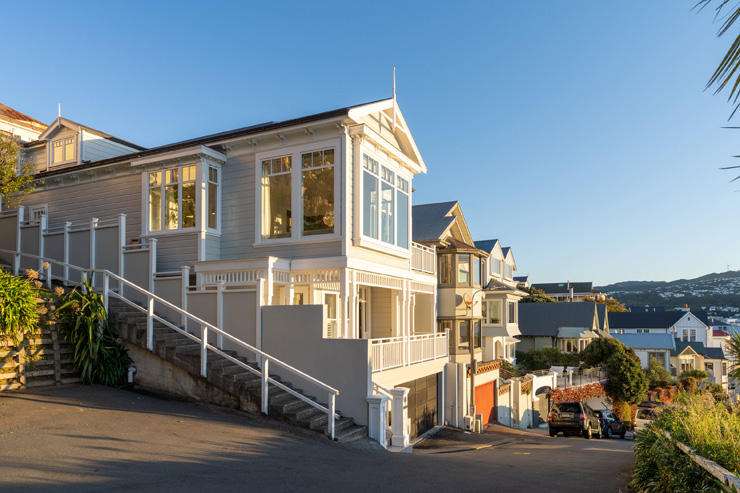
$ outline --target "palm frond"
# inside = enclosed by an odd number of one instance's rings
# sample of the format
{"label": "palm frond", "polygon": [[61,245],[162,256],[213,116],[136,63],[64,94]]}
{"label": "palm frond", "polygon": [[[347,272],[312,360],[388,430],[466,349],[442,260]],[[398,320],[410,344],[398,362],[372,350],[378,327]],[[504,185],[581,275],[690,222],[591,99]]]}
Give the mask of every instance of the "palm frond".
{"label": "palm frond", "polygon": [[[714,94],[728,90],[728,101],[733,105],[733,109],[728,119],[732,119],[740,107],[740,35],[736,35],[734,40],[706,84],[705,90],[714,87]],[[714,22],[721,23],[717,32],[718,37],[725,35],[733,28],[740,17],[740,2],[733,0],[699,0],[693,5],[693,10],[701,11],[714,3]]]}

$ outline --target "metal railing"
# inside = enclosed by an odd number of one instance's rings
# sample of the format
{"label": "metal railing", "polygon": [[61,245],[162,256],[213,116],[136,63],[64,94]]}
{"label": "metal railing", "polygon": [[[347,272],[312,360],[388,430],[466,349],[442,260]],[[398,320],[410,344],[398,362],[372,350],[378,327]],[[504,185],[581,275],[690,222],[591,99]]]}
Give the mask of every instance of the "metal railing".
{"label": "metal railing", "polygon": [[411,242],[411,266],[413,270],[415,270],[431,274],[436,274],[436,252],[434,247],[428,247],[417,243]]}
{"label": "metal railing", "polygon": [[[208,370],[208,356],[209,350],[261,378],[261,409],[264,414],[269,414],[269,383],[328,414],[327,433],[333,440],[335,436],[335,420],[339,417],[336,413],[336,398],[340,391],[235,337],[227,332],[114,273],[104,269],[90,269],[66,263],[53,259],[11,250],[0,249],[0,253],[12,254],[15,259],[15,273],[18,274],[21,257],[27,257],[46,263],[44,277],[48,288],[52,285],[52,265],[58,265],[81,272],[81,285],[90,276],[97,274],[102,276],[102,292],[104,304],[107,312],[110,295],[145,313],[147,317],[146,339],[147,349],[154,352],[154,325],[155,321],[200,344],[201,376],[206,377]],[[328,398],[328,407],[294,390],[269,376],[269,367],[273,364],[326,391]],[[200,338],[154,313],[155,302],[180,314],[183,320],[188,320],[201,328]],[[224,352],[222,343],[224,339],[255,355],[261,366],[261,371]],[[122,287],[136,291],[146,298],[146,308],[110,288],[110,280],[118,282]],[[208,331],[215,332],[218,337],[218,347],[208,343]]]}
{"label": "metal railing", "polygon": [[411,365],[449,356],[448,335],[445,331],[444,333],[433,333],[410,336],[370,339],[372,371],[377,372]]}

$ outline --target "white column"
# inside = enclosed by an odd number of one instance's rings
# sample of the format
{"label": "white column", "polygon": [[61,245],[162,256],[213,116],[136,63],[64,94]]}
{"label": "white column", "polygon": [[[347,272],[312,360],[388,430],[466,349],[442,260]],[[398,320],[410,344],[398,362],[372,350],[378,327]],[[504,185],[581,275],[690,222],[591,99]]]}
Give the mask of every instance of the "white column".
{"label": "white column", "polygon": [[355,336],[357,321],[356,316],[357,294],[357,288],[355,281],[354,271],[351,271],[348,276],[349,280],[348,299],[348,320],[346,333],[345,337],[350,338],[354,338]]}
{"label": "white column", "polygon": [[439,393],[440,397],[440,401],[438,407],[438,425],[445,425],[446,411],[446,398],[445,400],[446,392],[447,370],[447,365],[446,363],[442,370],[441,374],[439,378],[441,379]]}
{"label": "white column", "polygon": [[[181,267],[181,307],[184,311],[188,311],[188,293],[190,274],[190,269],[187,265]],[[181,314],[181,325],[183,329],[187,331],[188,319],[185,314]]]}
{"label": "white column", "polygon": [[289,283],[287,289],[287,305],[293,305],[295,292],[294,279],[292,273],[290,274]]}
{"label": "white column", "polygon": [[[257,280],[256,287],[255,295],[256,303],[256,308],[255,312],[256,316],[255,325],[255,335],[256,347],[261,350],[262,346],[261,308],[263,305],[263,296],[265,281],[262,277]],[[258,357],[258,362],[260,359]]]}
{"label": "white column", "polygon": [[277,259],[274,257],[268,257],[267,276],[265,290],[266,288],[266,300],[265,304],[269,306],[273,304],[274,280],[274,264]]}
{"label": "white column", "polygon": [[18,209],[16,219],[16,243],[15,247],[16,253],[14,257],[14,274],[19,276],[21,264],[21,257],[20,253],[22,250],[22,226],[24,219],[25,207],[21,205]]}
{"label": "white column", "polygon": [[[89,258],[89,266],[91,270],[95,269],[96,261],[96,229],[98,225],[99,219],[95,217],[90,219],[89,232],[90,249]],[[91,272],[90,282],[94,285],[95,283],[95,272]]]}
{"label": "white column", "polygon": [[68,266],[70,258],[70,232],[72,224],[70,221],[66,221],[64,226],[63,249],[63,260],[64,264],[65,264],[63,268],[64,272],[63,274],[64,284],[67,285],[69,281],[69,268]]}
{"label": "white column", "polygon": [[153,293],[155,292],[155,283],[154,281],[157,268],[157,238],[150,238],[149,243],[149,269],[148,290]]}
{"label": "white column", "polygon": [[339,318],[340,330],[339,332],[343,338],[348,338],[348,304],[349,284],[348,269],[344,268],[340,268],[340,287],[340,309],[341,309]]}
{"label": "white column", "polygon": [[[217,321],[216,325],[220,330],[224,331],[224,298],[225,284],[222,280],[217,287]],[[223,349],[223,336],[219,333],[217,336],[217,344],[219,349]]]}
{"label": "white column", "polygon": [[392,440],[393,447],[400,447],[404,448],[408,446],[410,442],[408,416],[408,398],[409,388],[397,387],[390,390],[391,395],[393,396],[392,405],[392,429],[393,433]]}
{"label": "white column", "polygon": [[369,419],[368,426],[368,434],[370,438],[380,443],[383,447],[387,446],[386,440],[387,414],[388,398],[382,395],[374,395],[367,398],[369,409],[368,415]]}
{"label": "white column", "polygon": [[[120,213],[118,219],[118,275],[123,278],[125,278],[124,257],[124,250],[126,243],[126,214]],[[119,283],[119,294],[123,295],[124,288],[123,283]]]}
{"label": "white column", "polygon": [[[47,230],[48,222],[48,218],[46,214],[43,214],[40,219],[38,237],[38,257],[45,257],[45,235]],[[44,261],[40,258],[38,262],[38,270],[40,274],[43,270],[43,265]]]}

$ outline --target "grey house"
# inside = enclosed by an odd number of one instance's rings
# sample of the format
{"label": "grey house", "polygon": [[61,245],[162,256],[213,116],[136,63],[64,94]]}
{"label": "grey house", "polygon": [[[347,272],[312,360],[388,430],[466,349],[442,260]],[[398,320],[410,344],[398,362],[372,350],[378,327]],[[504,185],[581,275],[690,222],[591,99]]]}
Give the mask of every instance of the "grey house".
{"label": "grey house", "polygon": [[574,302],[570,303],[519,303],[519,327],[521,332],[518,349],[524,352],[546,348],[555,347],[565,352],[576,352],[581,351],[596,338],[609,333],[609,318],[605,305],[591,302]]}

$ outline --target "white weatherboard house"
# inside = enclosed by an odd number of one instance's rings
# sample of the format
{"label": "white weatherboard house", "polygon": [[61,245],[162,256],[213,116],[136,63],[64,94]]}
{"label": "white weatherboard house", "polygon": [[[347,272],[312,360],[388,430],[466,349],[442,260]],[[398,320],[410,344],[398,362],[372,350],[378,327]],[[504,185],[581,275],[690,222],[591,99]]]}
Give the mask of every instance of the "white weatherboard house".
{"label": "white weatherboard house", "polygon": [[[153,265],[145,287],[233,335],[339,390],[336,409],[368,428],[371,438],[404,448],[415,436],[444,421],[444,368],[449,359],[448,333],[436,332],[436,262],[434,249],[413,244],[411,208],[414,177],[428,171],[405,119],[393,98],[288,120],[251,126],[148,149],[64,118],[57,118],[36,140],[24,146],[23,161],[34,165],[38,179],[37,189],[25,199],[18,246],[99,268],[104,261],[112,271],[128,276],[133,264],[125,255],[137,249],[149,249]],[[121,255],[108,255],[99,228],[115,223]],[[391,415],[392,431],[390,441],[386,432],[387,405]],[[308,326],[318,308],[318,331]],[[98,245],[88,241],[97,231]],[[209,301],[217,291],[219,303]]]}
{"label": "white weatherboard house", "polygon": [[707,322],[705,314],[701,312],[693,313],[688,310],[672,310],[659,312],[631,312],[611,313],[609,317],[610,329],[614,334],[650,334],[669,333],[675,338],[682,341],[707,343],[710,329]]}

